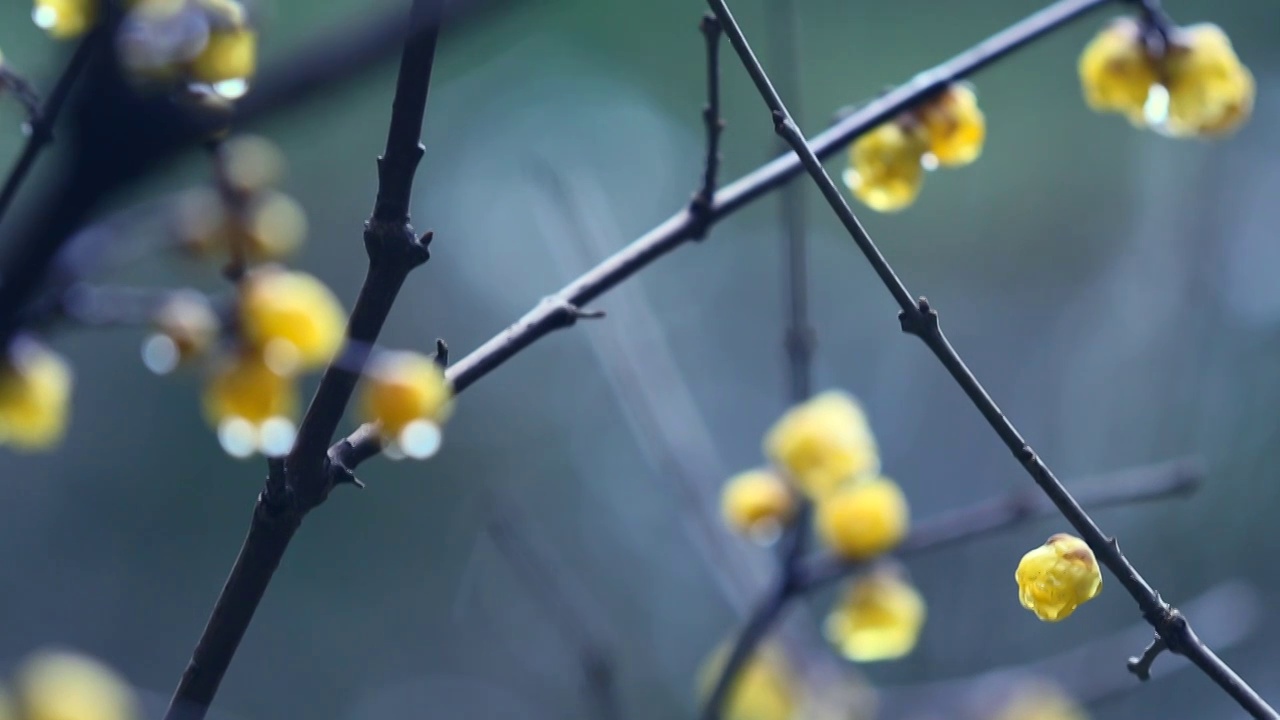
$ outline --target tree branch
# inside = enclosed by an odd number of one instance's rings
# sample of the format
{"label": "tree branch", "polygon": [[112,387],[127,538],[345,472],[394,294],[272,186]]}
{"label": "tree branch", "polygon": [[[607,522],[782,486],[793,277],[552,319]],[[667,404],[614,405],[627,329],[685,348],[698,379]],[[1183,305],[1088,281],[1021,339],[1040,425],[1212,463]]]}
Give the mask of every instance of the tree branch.
{"label": "tree branch", "polygon": [[[335,485],[344,481],[357,482],[350,471],[368,446],[351,442],[349,451],[331,456],[327,447],[357,381],[358,370],[333,362],[326,370],[299,429],[297,441],[282,465],[273,462],[268,482],[258,499],[249,533],[168,709],[166,720],[201,720],[208,708],[280,560],[306,513],[323,502]],[[348,345],[372,347],[399,290],[411,270],[427,260],[426,239],[419,240],[409,223],[408,207],[414,172],[423,152],[419,139],[439,28],[438,4],[432,0],[414,0],[409,24],[422,30],[410,35],[404,45],[385,153],[379,160],[379,189],[374,211],[365,228],[364,241],[371,263],[347,326]]]}
{"label": "tree branch", "polygon": [[706,130],[706,154],[702,184],[690,204],[690,213],[697,218],[700,225],[693,230],[693,239],[702,239],[709,230],[712,223],[711,216],[717,185],[717,176],[721,158],[719,151],[720,138],[725,125],[720,108],[720,73],[719,50],[722,31],[717,19],[709,13],[702,18],[699,27],[704,37],[706,49],[707,87],[708,102],[703,111],[703,119]]}
{"label": "tree branch", "polygon": [[[523,317],[451,366],[447,375],[458,394],[544,336],[573,324],[565,314],[566,308],[584,306],[687,241],[694,239],[707,221],[714,224],[804,172],[804,168],[793,152],[779,157],[716,192],[714,204],[705,220],[686,207],[538,304]],[[1119,0],[1061,0],[992,36],[947,61],[928,70],[852,112],[812,139],[811,146],[817,155],[825,158],[841,150],[852,140],[906,109],[915,105],[949,84],[973,73],[1096,8]]]}
{"label": "tree branch", "polygon": [[775,129],[791,146],[804,167],[900,308],[902,331],[918,336],[941,362],[1010,451],[1135,601],[1144,616],[1172,651],[1186,656],[1255,718],[1280,717],[1253,689],[1198,639],[1183,615],[1163,601],[1120,550],[1118,542],[1104,533],[1031,448],[997,406],[942,333],[937,314],[923,297],[915,300],[859,222],[792,119],[723,0],[708,0],[756,87],[771,112]]}
{"label": "tree branch", "polygon": [[68,63],[42,106],[30,117],[27,141],[20,156],[11,169],[0,191],[0,224],[42,150],[53,140],[53,129],[67,98],[97,46],[103,43],[104,32],[99,29],[88,34],[81,39]]}

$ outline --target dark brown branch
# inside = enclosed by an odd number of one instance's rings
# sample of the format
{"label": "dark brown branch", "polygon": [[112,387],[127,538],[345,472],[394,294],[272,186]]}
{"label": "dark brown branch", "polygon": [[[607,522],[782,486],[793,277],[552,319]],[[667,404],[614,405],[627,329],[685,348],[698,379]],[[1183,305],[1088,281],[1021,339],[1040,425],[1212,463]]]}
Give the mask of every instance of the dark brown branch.
{"label": "dark brown branch", "polygon": [[706,153],[702,183],[690,204],[690,212],[697,218],[701,225],[693,230],[693,239],[703,239],[712,225],[711,212],[717,187],[717,177],[720,161],[720,139],[725,123],[721,116],[720,101],[720,72],[719,51],[722,32],[719,23],[712,14],[707,14],[702,18],[699,27],[704,37],[706,48],[707,88],[708,101],[703,111],[703,120],[706,130]]}
{"label": "dark brown branch", "polygon": [[[448,376],[458,394],[544,336],[573,324],[565,314],[566,307],[584,306],[692,238],[704,227],[704,219],[686,207],[535,306],[525,316],[449,367]],[[981,69],[1092,10],[1117,0],[1060,0],[948,60],[924,72],[847,115],[810,141],[815,153],[824,158],[838,152],[857,137],[950,84]],[[708,220],[716,223],[805,171],[793,152],[779,157],[717,191]]]}
{"label": "dark brown branch", "polygon": [[[53,140],[53,129],[71,91],[96,48],[102,43],[106,33],[98,29],[81,39],[68,63],[44,103],[29,119],[27,141],[17,161],[10,171],[0,191],[0,224],[18,191],[28,176],[42,150]],[[23,83],[14,88],[28,105],[34,97],[34,92]],[[7,298],[4,289],[0,289],[0,308]]]}
{"label": "dark brown branch", "polygon": [[[299,428],[297,441],[281,467],[273,462],[268,484],[259,498],[249,533],[170,705],[165,720],[201,720],[208,708],[280,560],[306,513],[323,502],[333,487],[344,482],[358,483],[351,471],[368,445],[354,442],[330,452],[328,445],[358,379],[356,370],[334,363],[327,368]],[[419,141],[439,28],[436,1],[414,0],[409,24],[422,29],[406,39],[395,94],[386,150],[379,160],[379,189],[375,209],[365,228],[364,243],[371,263],[347,326],[348,343],[360,347],[372,347],[400,288],[410,271],[427,260],[426,237],[419,239],[409,224],[408,207],[414,172],[423,152]]]}
{"label": "dark brown branch", "polygon": [[1172,651],[1189,657],[1203,672],[1256,718],[1280,718],[1276,711],[1197,638],[1186,619],[1159,596],[1120,550],[1118,542],[1103,532],[1013,426],[965,364],[940,329],[937,314],[923,297],[916,301],[863,228],[816,155],[795,124],[723,0],[708,0],[772,115],[775,130],[788,142],[838,218],[899,306],[903,332],[918,336],[940,361],[1018,461],[1136,602],[1144,616]]}

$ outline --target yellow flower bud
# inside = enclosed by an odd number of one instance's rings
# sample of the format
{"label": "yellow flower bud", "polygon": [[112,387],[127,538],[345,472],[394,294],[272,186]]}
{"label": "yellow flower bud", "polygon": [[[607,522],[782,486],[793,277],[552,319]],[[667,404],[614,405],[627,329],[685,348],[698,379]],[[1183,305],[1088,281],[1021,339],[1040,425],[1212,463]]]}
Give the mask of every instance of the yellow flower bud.
{"label": "yellow flower bud", "polygon": [[345,315],[338,300],[326,286],[313,276],[300,272],[288,271],[275,267],[263,267],[251,272],[242,283],[239,309],[240,329],[246,342],[265,351],[268,364],[280,375],[323,366],[329,362],[341,347],[345,336]]}
{"label": "yellow flower bud", "polygon": [[37,450],[46,449],[58,443],[64,435],[68,419],[73,373],[69,364],[59,355],[37,341],[25,338],[14,341],[7,359],[0,363],[0,441],[22,450]]}
{"label": "yellow flower bud", "polygon": [[1142,29],[1138,21],[1130,17],[1121,17],[1112,22],[1090,41],[1079,59],[1078,70],[1086,103],[1095,111],[1123,113],[1134,124],[1141,127],[1145,124],[1144,109],[1151,88],[1159,82],[1158,66],[1148,54],[1142,38]]}
{"label": "yellow flower bud", "polygon": [[230,419],[242,419],[255,426],[276,417],[293,418],[297,413],[297,394],[292,379],[273,371],[257,352],[241,352],[223,361],[210,380],[204,395],[204,403],[207,419],[216,426]]}
{"label": "yellow flower bud", "polygon": [[[147,362],[153,371],[166,372],[207,352],[217,338],[220,327],[219,319],[205,297],[197,292],[183,292],[172,295],[157,311],[153,322],[158,333],[146,342],[155,363]],[[160,348],[156,343],[163,343],[164,349]]]}
{"label": "yellow flower bud", "polygon": [[[758,648],[755,654],[744,663],[722,706],[721,720],[791,720],[800,702],[796,682],[783,651],[773,646],[765,645]],[[730,651],[729,645],[721,645],[703,664],[698,674],[699,697],[705,703],[719,678]]]}
{"label": "yellow flower bud", "polygon": [[1055,685],[1043,680],[1038,680],[1018,686],[991,720],[1088,720],[1087,712]]}
{"label": "yellow flower bud", "polygon": [[255,31],[249,28],[240,28],[219,32],[211,32],[205,48],[191,63],[189,72],[193,80],[214,84],[226,81],[245,80],[253,76],[256,66],[257,35]]}
{"label": "yellow flower bud", "polygon": [[837,555],[852,560],[866,560],[890,551],[902,541],[909,529],[909,508],[906,499],[898,485],[888,478],[880,477],[844,485],[839,490],[817,501],[815,512],[815,528],[820,539]]}
{"label": "yellow flower bud", "polygon": [[1093,552],[1083,540],[1067,534],[1052,535],[1043,545],[1025,554],[1018,565],[1015,576],[1019,589],[1019,598],[1022,605],[1036,614],[1040,620],[1053,622],[1059,621],[1071,615],[1079,605],[1095,597],[1101,591],[1102,579],[1099,567]]}
{"label": "yellow flower bud", "polygon": [[832,493],[841,483],[879,472],[878,448],[866,417],[859,404],[848,394],[838,391],[827,391],[791,408],[769,429],[764,438],[764,454],[782,470],[790,481],[813,499]]}
{"label": "yellow flower bud", "polygon": [[22,720],[138,720],[141,715],[134,693],[122,677],[104,664],[86,656],[65,651],[43,651],[28,658],[16,672],[16,699]]}
{"label": "yellow flower bud", "polygon": [[383,437],[397,445],[397,449],[410,457],[421,458],[434,454],[439,445],[439,427],[452,411],[452,389],[440,366],[427,356],[412,352],[382,352],[375,356],[366,372],[361,404],[365,420],[380,422]]}
{"label": "yellow flower bud", "polygon": [[247,194],[264,190],[278,183],[284,175],[285,159],[280,149],[268,139],[253,135],[238,135],[222,142],[218,149],[218,164],[220,175],[228,187],[235,192]]}
{"label": "yellow flower bud", "polygon": [[54,39],[65,39],[77,37],[85,33],[98,19],[100,0],[35,0],[32,17],[36,25],[43,29]]}
{"label": "yellow flower bud", "polygon": [[922,186],[925,172],[921,162],[925,153],[929,151],[929,141],[913,120],[905,119],[900,121],[890,121],[872,130],[855,140],[850,149],[850,165],[843,177],[845,184],[858,199],[872,209],[881,212],[895,212],[905,208],[914,202]]}
{"label": "yellow flower bud", "polygon": [[1171,135],[1180,137],[1229,134],[1243,124],[1251,114],[1255,93],[1255,81],[1250,71],[1240,62],[1229,39],[1220,27],[1208,22],[1178,29],[1164,61],[1165,81],[1169,96],[1168,119],[1164,129]]}
{"label": "yellow flower bud", "polygon": [[879,570],[854,581],[825,620],[823,629],[827,638],[845,658],[855,662],[870,662],[897,659],[909,654],[916,645],[926,617],[926,605],[920,593],[895,570]]}
{"label": "yellow flower bud", "polygon": [[256,194],[245,207],[244,227],[238,230],[244,233],[245,249],[248,258],[256,262],[279,259],[290,255],[301,246],[308,229],[307,217],[301,205],[290,196],[280,192],[268,191]]}
{"label": "yellow flower bud", "polygon": [[916,112],[928,138],[929,150],[942,166],[958,167],[971,163],[980,156],[985,138],[985,116],[978,106],[976,95],[968,84],[953,84],[937,96],[924,104]]}
{"label": "yellow flower bud", "polygon": [[741,473],[729,479],[721,492],[721,513],[728,527],[735,532],[761,540],[775,538],[781,529],[793,516],[796,504],[794,495],[787,483],[769,470],[757,469]]}

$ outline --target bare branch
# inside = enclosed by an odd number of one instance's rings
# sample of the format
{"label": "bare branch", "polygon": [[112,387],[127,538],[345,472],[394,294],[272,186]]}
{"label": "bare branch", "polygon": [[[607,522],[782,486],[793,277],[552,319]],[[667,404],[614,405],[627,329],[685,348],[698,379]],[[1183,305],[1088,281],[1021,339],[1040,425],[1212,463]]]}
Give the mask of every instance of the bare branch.
{"label": "bare branch", "polygon": [[[299,429],[297,441],[282,465],[272,464],[269,482],[258,500],[249,534],[171,702],[165,720],[201,720],[208,708],[278,564],[305,514],[321,503],[338,483],[360,484],[351,471],[376,445],[358,437],[330,451],[328,444],[356,385],[358,370],[336,362],[327,367]],[[372,346],[409,271],[427,261],[426,237],[419,239],[409,224],[408,208],[414,173],[424,150],[419,141],[440,25],[436,1],[414,0],[409,25],[423,29],[409,36],[404,45],[385,152],[379,159],[379,189],[373,212],[363,237],[370,265],[347,326],[348,344],[364,348]]]}
{"label": "bare branch", "polygon": [[723,0],[708,0],[759,92],[771,112],[776,131],[788,142],[832,209],[899,306],[903,331],[918,336],[941,362],[1010,451],[1136,602],[1144,618],[1154,627],[1171,651],[1185,655],[1255,718],[1280,718],[1276,711],[1197,638],[1185,618],[1162,600],[1121,551],[1117,541],[1103,532],[1012,425],[965,364],[940,329],[937,314],[923,297],[916,301],[863,228],[813,150],[797,128]]}
{"label": "bare branch", "polygon": [[717,186],[717,175],[721,158],[719,150],[720,138],[725,124],[720,110],[720,72],[719,51],[722,32],[719,22],[712,14],[706,14],[702,19],[699,26],[706,44],[707,88],[708,102],[703,111],[703,119],[706,130],[706,154],[702,184],[691,202],[689,210],[700,221],[700,226],[693,230],[693,239],[702,239],[710,229],[712,208]]}

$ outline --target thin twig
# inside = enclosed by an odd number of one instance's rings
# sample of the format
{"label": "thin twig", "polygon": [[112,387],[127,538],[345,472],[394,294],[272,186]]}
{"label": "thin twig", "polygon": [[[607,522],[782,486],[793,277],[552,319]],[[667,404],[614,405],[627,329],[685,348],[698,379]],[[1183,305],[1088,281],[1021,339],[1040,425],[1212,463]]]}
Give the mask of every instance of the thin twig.
{"label": "thin twig", "polygon": [[[94,30],[80,40],[71,58],[42,106],[29,120],[27,140],[22,152],[9,173],[0,191],[0,223],[17,193],[28,176],[42,150],[53,140],[53,129],[72,88],[79,78],[95,48],[101,43],[105,35],[102,30]],[[34,93],[28,90],[19,94],[29,102]]]}
{"label": "thin twig", "polygon": [[[566,317],[566,308],[584,306],[695,236],[702,227],[702,219],[687,206],[539,303],[524,316],[452,365],[447,374],[457,394],[543,337],[572,325],[572,317]],[[841,150],[852,140],[948,85],[981,69],[1095,9],[1119,0],[1062,0],[1026,18],[858,108],[812,139],[811,146],[819,157],[827,157]],[[780,156],[717,191],[708,221],[715,223],[804,172],[804,168],[793,152]]]}
{"label": "thin twig", "polygon": [[1255,718],[1280,718],[1279,714],[1218,657],[1198,639],[1185,617],[1160,598],[1123,553],[1117,541],[1103,532],[1012,425],[964,363],[940,329],[938,315],[923,297],[916,301],[863,228],[816,155],[794,123],[723,0],[708,0],[772,115],[775,129],[791,146],[833,210],[901,309],[900,318],[903,331],[919,337],[933,352],[1011,452],[1108,569],[1135,600],[1144,618],[1153,626],[1171,651],[1186,656]]}
{"label": "thin twig", "polygon": [[578,654],[588,696],[594,709],[592,717],[601,720],[621,720],[623,713],[617,694],[614,669],[615,659],[614,652],[596,633],[586,619],[586,613],[577,594],[569,590],[570,583],[563,577],[564,571],[538,552],[528,534],[520,532],[520,525],[508,506],[488,527],[490,538],[554,625],[557,631]]}
{"label": "thin twig", "polygon": [[709,13],[702,18],[699,27],[704,37],[706,49],[707,87],[708,102],[703,111],[703,120],[706,131],[706,153],[702,183],[690,204],[690,213],[698,219],[700,225],[692,231],[694,239],[703,239],[712,225],[711,212],[717,187],[717,177],[720,161],[720,139],[725,123],[721,115],[720,102],[720,73],[719,50],[722,31],[717,19]]}
{"label": "thin twig", "polygon": [[[703,720],[716,720],[737,674],[778,619],[790,600],[866,566],[823,555],[797,564],[788,575],[785,582],[779,582],[767,593],[736,639],[731,658],[722,669],[716,688],[720,693],[709,696],[702,713]],[[1053,513],[1054,506],[1040,498],[1024,492],[1013,492],[1003,496],[951,511],[915,524],[909,536],[896,550],[896,555],[905,556],[966,542]],[[1080,495],[1084,502],[1096,507],[1143,502],[1193,492],[1203,480],[1198,461],[1180,460],[1103,476],[1084,482]]]}
{"label": "thin twig", "polygon": [[[352,443],[349,456],[330,456],[328,445],[359,376],[350,368],[331,364],[326,370],[299,427],[298,439],[283,464],[283,479],[276,464],[257,504],[249,533],[166,713],[166,720],[200,720],[208,708],[280,560],[306,513],[324,501],[333,487],[344,482],[357,482],[351,472],[365,446]],[[409,36],[404,45],[385,151],[378,161],[379,187],[373,213],[365,228],[364,239],[370,266],[348,323],[347,339],[353,345],[372,346],[409,271],[427,261],[426,237],[419,239],[409,224],[409,202],[414,173],[424,150],[419,141],[440,25],[434,0],[414,0],[409,23],[422,30]]]}

